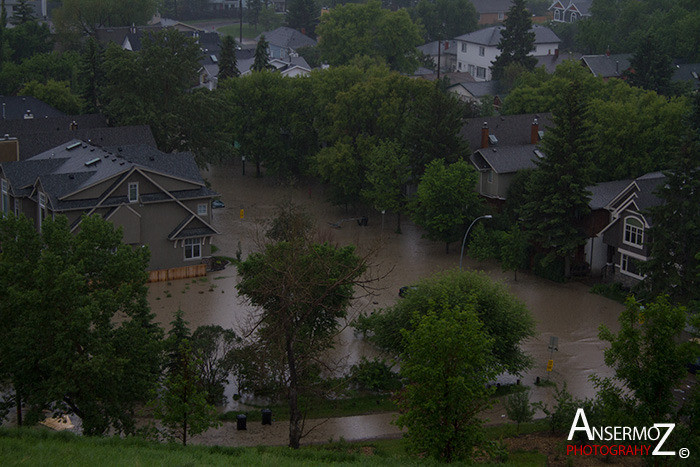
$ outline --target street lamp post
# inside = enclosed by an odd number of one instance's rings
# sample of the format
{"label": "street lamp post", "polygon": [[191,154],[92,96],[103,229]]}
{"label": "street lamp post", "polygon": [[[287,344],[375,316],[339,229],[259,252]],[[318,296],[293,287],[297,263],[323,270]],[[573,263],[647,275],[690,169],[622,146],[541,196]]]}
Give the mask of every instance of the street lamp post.
{"label": "street lamp post", "polygon": [[470,230],[472,227],[478,220],[483,219],[491,219],[493,215],[484,215],[474,219],[468,228],[463,238],[460,257],[460,272],[462,269],[462,263],[464,251],[466,240]]}

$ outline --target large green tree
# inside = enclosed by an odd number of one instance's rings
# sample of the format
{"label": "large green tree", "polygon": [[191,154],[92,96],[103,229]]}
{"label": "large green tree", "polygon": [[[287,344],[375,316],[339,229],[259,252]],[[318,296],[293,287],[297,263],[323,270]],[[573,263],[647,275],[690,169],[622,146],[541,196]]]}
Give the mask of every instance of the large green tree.
{"label": "large green tree", "polygon": [[501,32],[501,39],[498,45],[500,53],[491,67],[493,80],[498,80],[504,77],[506,69],[510,66],[514,65],[518,65],[526,70],[533,70],[537,62],[535,58],[529,55],[534,49],[535,33],[531,31],[532,25],[531,17],[525,5],[525,0],[514,0],[513,4],[508,11],[504,24],[505,28]]}
{"label": "large green tree", "polygon": [[648,35],[638,45],[630,62],[630,69],[625,71],[623,75],[630,84],[662,94],[668,94],[671,90],[671,81],[674,71],[671,58],[666,51],[662,49],[662,45],[658,38],[652,35]]}
{"label": "large green tree", "polygon": [[407,379],[407,385],[398,399],[400,412],[396,424],[407,429],[405,439],[411,452],[446,462],[472,459],[475,455],[475,449],[485,441],[482,425],[483,421],[478,418],[478,414],[489,405],[489,396],[492,391],[487,385],[496,375],[491,349],[494,343],[493,337],[484,332],[483,325],[479,319],[473,303],[465,302],[456,305],[448,296],[449,290],[443,290],[442,296],[431,304],[431,309],[425,314],[414,314],[411,332],[403,331],[406,347],[401,360],[401,374]]}
{"label": "large green tree", "polygon": [[536,161],[537,167],[528,181],[526,189],[526,201],[520,210],[524,225],[536,245],[547,252],[544,262],[548,264],[558,258],[565,260],[565,276],[569,276],[571,260],[576,250],[585,243],[586,237],[581,225],[581,220],[589,211],[589,200],[590,194],[585,188],[590,185],[592,155],[591,150],[591,131],[586,119],[587,107],[578,82],[574,81],[570,84],[553,115],[554,127],[547,131],[540,145],[542,156]]}
{"label": "large green tree", "polygon": [[222,45],[219,60],[219,66],[218,79],[221,81],[227,78],[237,77],[241,74],[237,67],[236,48],[236,43],[233,37],[226,35],[222,40]]}
{"label": "large green tree", "polygon": [[287,4],[286,21],[286,25],[310,37],[315,38],[315,28],[319,21],[320,13],[320,8],[315,0],[292,0]]}
{"label": "large green tree", "polygon": [[158,4],[157,0],[63,0],[60,7],[53,11],[53,20],[59,34],[80,35],[85,34],[94,35],[98,28],[112,26],[129,26],[133,24],[141,25],[146,23],[156,11]]}
{"label": "large green tree", "polygon": [[12,383],[19,409],[24,404],[30,408],[29,418],[36,420],[47,407],[74,413],[81,418],[84,433],[92,435],[106,433],[109,429],[128,433],[134,430],[133,414],[137,405],[145,402],[158,377],[161,330],[153,323],[146,296],[146,270],[149,254],[147,248],[134,249],[121,242],[121,232],[99,216],[83,217],[78,235],[71,234],[66,217],[44,220],[40,234],[27,219],[10,216],[0,220],[0,232],[3,251],[0,257],[0,316],[5,326],[5,334],[0,344],[1,376]]}
{"label": "large green tree", "polygon": [[423,42],[421,29],[412,22],[406,10],[390,11],[382,8],[379,1],[372,0],[364,4],[347,4],[333,8],[329,13],[323,15],[316,31],[320,39],[318,46],[321,52],[321,59],[334,66],[348,64],[354,57],[365,55],[370,57],[383,59],[392,69],[411,74],[418,66],[416,47]]}
{"label": "large green tree", "polygon": [[417,283],[394,306],[358,318],[354,325],[372,343],[395,358],[406,352],[409,338],[422,317],[434,313],[440,314],[455,309],[464,310],[465,303],[473,305],[473,311],[482,323],[481,330],[492,340],[490,365],[499,373],[507,371],[513,374],[518,374],[529,367],[532,359],[521,350],[522,342],[535,334],[535,326],[534,321],[525,304],[508,292],[504,285],[493,281],[482,272],[454,270],[436,274]]}
{"label": "large green tree", "polygon": [[273,357],[264,367],[256,366],[256,371],[265,373],[267,369],[276,369],[279,374],[270,378],[277,380],[282,394],[276,394],[288,403],[290,416],[289,427],[289,447],[298,448],[303,431],[304,406],[300,405],[303,397],[313,393],[319,382],[317,377],[319,356],[333,346],[333,338],[338,331],[339,321],[345,317],[356,285],[360,285],[367,266],[366,260],[357,256],[352,246],[341,247],[314,242],[309,234],[303,234],[296,238],[266,245],[262,251],[251,255],[239,266],[240,282],[236,287],[239,293],[260,309],[255,316],[255,338],[264,354]]}
{"label": "large green tree", "polygon": [[462,160],[449,165],[445,164],[444,160],[438,159],[428,164],[418,185],[411,216],[414,221],[426,230],[426,236],[432,240],[444,241],[447,254],[449,250],[449,244],[460,238],[466,225],[481,214],[483,209],[483,202],[479,198],[475,190],[478,175],[471,165]]}
{"label": "large green tree", "polygon": [[257,43],[254,56],[254,61],[251,67],[251,71],[261,71],[270,69],[269,60],[269,54],[268,52],[269,44],[266,40],[264,35],[261,35]]}
{"label": "large green tree", "polygon": [[410,11],[411,17],[416,21],[420,21],[425,29],[425,39],[428,41],[443,40],[448,40],[473,31],[477,28],[478,14],[472,2],[468,0],[420,0]]}
{"label": "large green tree", "polygon": [[68,82],[62,81],[55,81],[50,79],[44,84],[33,80],[25,84],[18,94],[24,96],[32,96],[69,115],[76,115],[81,113],[84,103],[80,97],[71,92]]}
{"label": "large green tree", "polygon": [[81,55],[78,72],[78,86],[80,94],[85,103],[85,107],[86,113],[97,113],[101,107],[101,95],[104,84],[104,48],[92,37],[86,40]]}

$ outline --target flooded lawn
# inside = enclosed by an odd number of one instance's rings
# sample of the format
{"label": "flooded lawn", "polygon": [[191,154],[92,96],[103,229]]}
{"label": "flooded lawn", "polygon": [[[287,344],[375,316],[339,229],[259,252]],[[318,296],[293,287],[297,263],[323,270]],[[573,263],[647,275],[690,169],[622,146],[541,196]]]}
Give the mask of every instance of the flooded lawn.
{"label": "flooded lawn", "polygon": [[[320,186],[281,186],[268,179],[257,179],[250,175],[241,177],[240,166],[217,166],[204,174],[227,206],[213,211],[214,226],[222,233],[212,241],[219,249],[218,254],[235,257],[239,244],[243,258],[255,250],[263,228],[262,223],[273,216],[276,205],[290,200],[305,207],[314,217],[323,236],[341,244],[355,244],[361,252],[376,249],[374,274],[381,277],[375,295],[357,300],[349,313],[351,317],[393,304],[398,298],[398,289],[436,272],[459,266],[459,245],[452,245],[450,254],[445,254],[443,244],[421,238],[421,230],[406,219],[402,224],[403,234],[394,234],[395,216],[386,216],[383,224],[381,214],[353,213],[327,203]],[[578,283],[559,284],[520,272],[516,283],[511,272],[503,273],[498,263],[478,262],[465,257],[465,268],[482,270],[495,280],[502,281],[512,292],[526,303],[536,320],[539,335],[524,344],[524,349],[535,358],[535,366],[522,377],[523,383],[532,387],[531,399],[551,401],[552,387],[534,387],[535,377],[548,378],[559,384],[566,382],[571,393],[578,397],[592,397],[595,391],[588,378],[593,373],[608,377],[612,372],[604,365],[602,352],[605,346],[597,337],[599,325],[604,324],[617,331],[617,317],[623,308],[620,304],[588,292],[588,287]],[[209,274],[206,278],[150,284],[149,300],[158,321],[167,326],[177,309],[181,307],[192,328],[207,324],[218,324],[224,327],[238,329],[245,326],[253,309],[237,296],[235,286],[237,279],[235,268],[229,267],[223,271]],[[347,368],[364,356],[376,356],[376,350],[354,335],[352,328],[346,328],[339,334],[337,345],[329,357],[343,362]],[[554,370],[547,376],[546,368],[550,336],[558,336],[558,351],[553,354]],[[368,226],[360,226],[354,221],[343,221],[339,229],[332,226],[341,220],[370,214]],[[346,435],[330,430],[324,439]]]}

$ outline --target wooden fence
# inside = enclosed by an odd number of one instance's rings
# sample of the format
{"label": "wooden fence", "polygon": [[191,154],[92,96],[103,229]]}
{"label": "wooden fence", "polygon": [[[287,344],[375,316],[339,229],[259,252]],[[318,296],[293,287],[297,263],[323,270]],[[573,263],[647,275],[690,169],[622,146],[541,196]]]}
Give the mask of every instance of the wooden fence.
{"label": "wooden fence", "polygon": [[149,271],[149,282],[158,282],[192,278],[205,276],[207,270],[206,264],[197,264],[188,266],[174,268]]}

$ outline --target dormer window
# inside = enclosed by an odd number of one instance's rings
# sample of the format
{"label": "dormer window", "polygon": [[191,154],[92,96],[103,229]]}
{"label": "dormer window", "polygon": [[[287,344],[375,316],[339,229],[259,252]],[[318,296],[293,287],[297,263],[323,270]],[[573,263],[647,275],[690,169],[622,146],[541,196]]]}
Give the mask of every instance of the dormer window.
{"label": "dormer window", "polygon": [[643,246],[644,228],[643,223],[639,219],[630,216],[625,218],[624,225],[624,238],[623,243],[640,248],[644,247]]}
{"label": "dormer window", "polygon": [[134,203],[138,201],[139,194],[138,183],[139,182],[132,182],[128,184],[128,199],[130,203]]}

